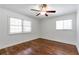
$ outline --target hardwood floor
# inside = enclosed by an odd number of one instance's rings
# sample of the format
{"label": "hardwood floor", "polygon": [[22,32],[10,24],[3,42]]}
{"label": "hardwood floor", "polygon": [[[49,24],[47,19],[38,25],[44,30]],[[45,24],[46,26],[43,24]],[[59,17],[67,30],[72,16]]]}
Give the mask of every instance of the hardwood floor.
{"label": "hardwood floor", "polygon": [[74,45],[67,44],[59,42],[49,40],[40,38],[27,42],[23,42],[25,43],[20,44],[10,47],[0,50],[0,54],[3,55],[78,55],[78,52],[76,46]]}

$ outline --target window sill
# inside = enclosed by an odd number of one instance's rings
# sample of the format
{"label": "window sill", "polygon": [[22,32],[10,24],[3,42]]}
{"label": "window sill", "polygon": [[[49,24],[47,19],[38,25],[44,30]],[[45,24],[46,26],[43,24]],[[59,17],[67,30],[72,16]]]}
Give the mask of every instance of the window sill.
{"label": "window sill", "polygon": [[72,31],[72,29],[55,29],[58,31]]}
{"label": "window sill", "polygon": [[9,35],[13,35],[22,34],[30,34],[32,32],[22,32],[20,33],[9,33]]}

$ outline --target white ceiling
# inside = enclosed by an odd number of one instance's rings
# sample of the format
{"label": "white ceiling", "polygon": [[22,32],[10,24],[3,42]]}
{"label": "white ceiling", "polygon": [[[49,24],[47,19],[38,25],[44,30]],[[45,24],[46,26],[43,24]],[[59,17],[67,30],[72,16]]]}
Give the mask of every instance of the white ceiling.
{"label": "white ceiling", "polygon": [[[42,15],[38,16],[34,16],[39,12],[29,10],[32,9],[38,9],[38,4],[1,4],[0,7],[3,8],[16,12],[23,14],[27,16],[29,16],[35,18],[46,18],[46,16]],[[77,5],[73,4],[48,4],[48,9],[52,10],[56,10],[56,13],[54,14],[48,14],[49,16],[47,17],[50,17],[62,15],[70,13],[75,12],[77,8],[76,9]]]}

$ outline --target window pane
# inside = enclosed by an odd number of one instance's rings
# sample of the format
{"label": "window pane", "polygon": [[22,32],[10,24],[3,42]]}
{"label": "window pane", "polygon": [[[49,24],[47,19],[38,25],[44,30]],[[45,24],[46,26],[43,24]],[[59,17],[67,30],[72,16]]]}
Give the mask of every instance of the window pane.
{"label": "window pane", "polygon": [[63,21],[56,21],[56,29],[63,29]]}
{"label": "window pane", "polygon": [[10,33],[17,33],[22,32],[22,27],[18,26],[10,26]]}
{"label": "window pane", "polygon": [[31,32],[31,27],[24,27],[23,30],[25,32]]}
{"label": "window pane", "polygon": [[63,24],[64,28],[65,29],[72,29],[72,20],[64,20],[64,26]]}
{"label": "window pane", "polygon": [[26,20],[24,20],[23,23],[23,32],[31,32],[31,22]]}
{"label": "window pane", "polygon": [[31,22],[29,21],[24,20],[23,23],[24,26],[31,26]]}
{"label": "window pane", "polygon": [[20,19],[14,18],[10,18],[10,25],[22,25],[22,20]]}
{"label": "window pane", "polygon": [[23,27],[19,26],[10,26],[10,28],[20,28],[21,29]]}

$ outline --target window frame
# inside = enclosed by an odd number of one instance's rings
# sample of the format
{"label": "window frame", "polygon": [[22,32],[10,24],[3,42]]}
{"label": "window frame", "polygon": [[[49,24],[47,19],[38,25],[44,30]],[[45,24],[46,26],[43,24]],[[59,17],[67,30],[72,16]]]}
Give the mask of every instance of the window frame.
{"label": "window frame", "polygon": [[[66,19],[65,20],[56,20],[56,22],[55,23],[58,21],[63,21],[63,29],[57,29],[55,28],[57,30],[63,30],[64,31],[64,30],[72,30],[73,29],[73,20],[72,19],[67,19],[67,20],[71,20],[72,23],[71,26],[72,26],[72,28],[71,29],[64,29],[64,22]],[[55,24],[56,25],[56,24]],[[56,27],[56,26],[55,26]]]}
{"label": "window frame", "polygon": [[[22,32],[25,33],[31,33],[32,31],[32,22],[28,20],[23,20],[22,23],[23,28],[22,26]],[[31,24],[30,29],[31,27],[31,31],[29,32],[25,32],[24,29],[23,23],[24,25],[23,21],[29,21]]]}
{"label": "window frame", "polygon": [[[9,17],[8,20],[8,30],[9,28],[8,33],[11,34],[19,34],[30,33],[32,32],[32,27],[31,28],[31,31],[29,32],[24,32],[23,29],[23,21],[25,20],[17,17]],[[22,26],[21,24],[22,28],[22,32],[14,33],[10,33],[10,25],[11,27],[10,22],[10,18],[13,18],[22,20]],[[26,21],[30,21],[31,23],[31,25],[32,26],[32,22],[30,20],[26,20]]]}

